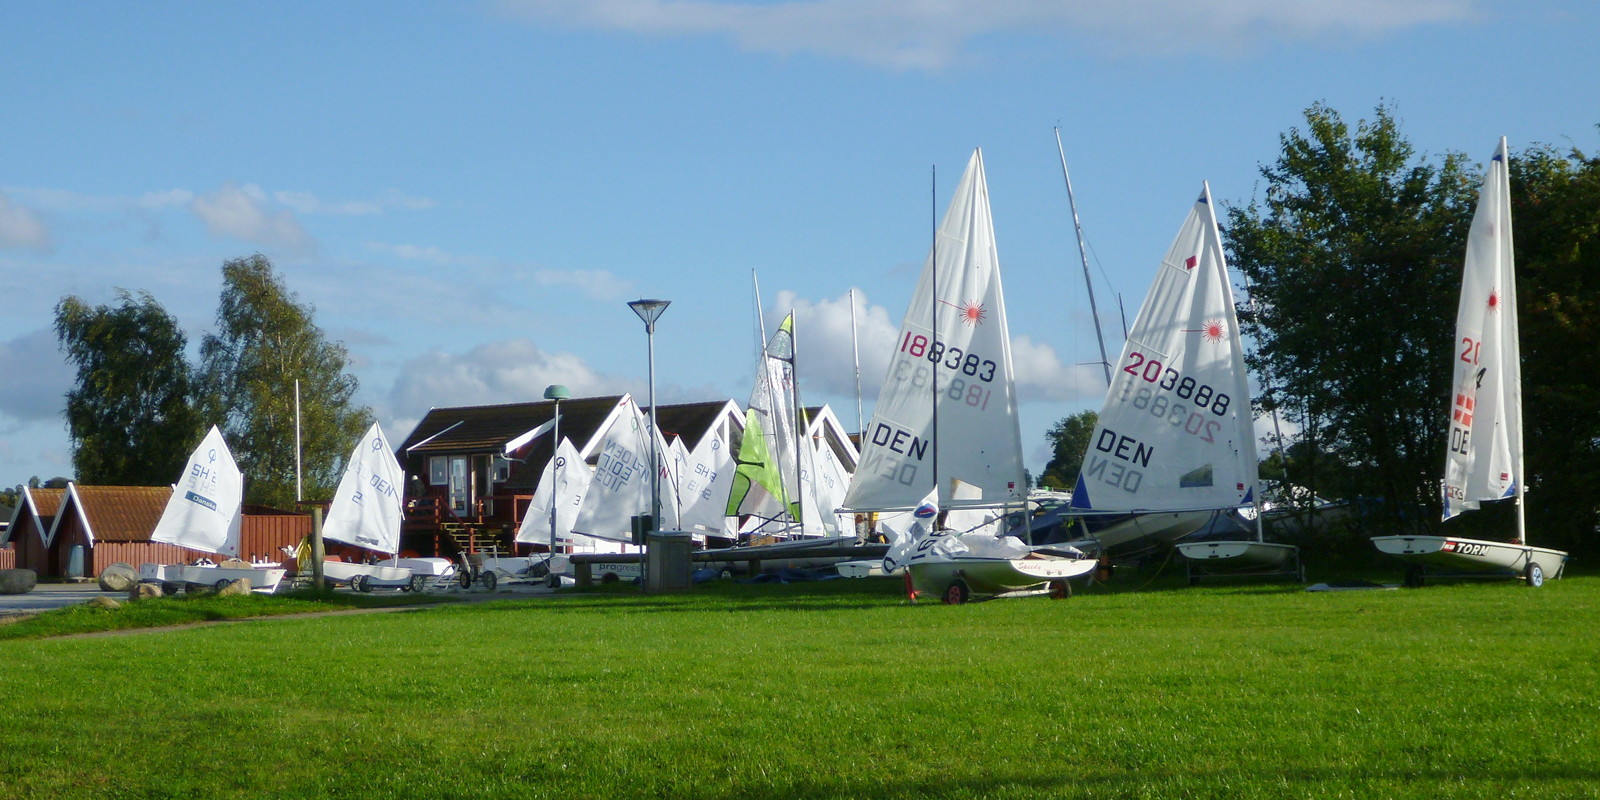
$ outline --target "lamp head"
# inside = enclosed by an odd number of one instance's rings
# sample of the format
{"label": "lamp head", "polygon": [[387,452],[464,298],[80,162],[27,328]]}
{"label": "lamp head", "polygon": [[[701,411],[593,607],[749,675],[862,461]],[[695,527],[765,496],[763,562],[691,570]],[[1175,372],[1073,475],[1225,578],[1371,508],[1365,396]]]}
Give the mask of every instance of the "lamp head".
{"label": "lamp head", "polygon": [[544,391],[543,398],[549,400],[558,401],[570,399],[571,394],[569,390],[566,386],[558,384],[554,384],[547,387]]}

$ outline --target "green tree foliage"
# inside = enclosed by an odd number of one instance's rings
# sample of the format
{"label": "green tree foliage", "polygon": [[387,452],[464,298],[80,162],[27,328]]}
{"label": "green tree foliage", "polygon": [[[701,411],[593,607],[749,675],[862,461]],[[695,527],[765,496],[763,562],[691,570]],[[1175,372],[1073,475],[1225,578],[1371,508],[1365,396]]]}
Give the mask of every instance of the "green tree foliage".
{"label": "green tree foliage", "polygon": [[205,406],[211,417],[222,421],[222,430],[246,478],[246,502],[289,508],[295,503],[295,380],[300,380],[304,483],[306,499],[329,499],[337,486],[344,459],[372,420],[371,409],[353,404],[358,381],[345,372],[350,358],[342,344],[328,341],[313,320],[314,310],[285,287],[266,258],[259,255],[227,261],[222,268],[224,282],[216,318],[217,330],[202,341],[202,384],[208,392]]}
{"label": "green tree foliage", "polygon": [[1600,326],[1600,279],[1595,270],[1600,261],[1600,160],[1573,149],[1564,154],[1547,147],[1535,147],[1511,157],[1511,189],[1523,365],[1525,452],[1530,473],[1527,516],[1531,543],[1593,552],[1599,543],[1595,535],[1600,498],[1600,352],[1590,345]]}
{"label": "green tree foliage", "polygon": [[1083,411],[1059,420],[1045,433],[1052,446],[1053,454],[1037,484],[1041,488],[1071,491],[1074,487],[1099,415],[1094,411]]}
{"label": "green tree foliage", "polygon": [[134,295],[119,289],[116,304],[91,307],[74,295],[63,298],[55,308],[55,330],[69,361],[77,367],[77,380],[66,396],[66,413],[77,480],[89,484],[116,485],[164,485],[175,481],[201,432],[199,419],[191,404],[191,368],[185,357],[186,338],[178,324],[147,292]]}
{"label": "green tree foliage", "polygon": [[1438,483],[1444,457],[1445,416],[1440,406],[1448,393],[1448,361],[1465,239],[1476,197],[1476,178],[1464,171],[1464,157],[1454,153],[1430,162],[1416,157],[1388,108],[1378,107],[1373,120],[1359,122],[1353,132],[1334,110],[1318,103],[1305,111],[1306,126],[1281,135],[1282,152],[1275,164],[1260,169],[1266,184],[1265,199],[1229,211],[1225,239],[1232,263],[1252,283],[1253,301],[1243,323],[1258,345],[1247,358],[1268,403],[1276,405],[1297,442],[1304,467],[1292,480],[1320,493],[1318,475],[1350,475],[1353,492],[1386,499],[1373,523],[1388,533],[1435,526],[1440,502]]}

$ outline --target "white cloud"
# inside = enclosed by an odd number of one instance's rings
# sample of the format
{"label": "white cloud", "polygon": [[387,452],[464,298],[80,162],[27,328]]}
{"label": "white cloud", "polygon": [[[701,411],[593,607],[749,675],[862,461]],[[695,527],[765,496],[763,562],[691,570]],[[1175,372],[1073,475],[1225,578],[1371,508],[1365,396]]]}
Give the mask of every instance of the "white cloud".
{"label": "white cloud", "polygon": [[539,270],[533,273],[533,281],[540,286],[568,287],[576,289],[592,299],[603,301],[612,301],[620,299],[628,295],[634,285],[632,281],[620,278],[605,270]]}
{"label": "white cloud", "polygon": [[430,408],[526,402],[541,399],[546,386],[559,383],[567,386],[575,397],[595,396],[628,391],[633,381],[597,373],[576,354],[545,352],[529,339],[519,338],[485,343],[459,355],[434,350],[405,362],[390,394],[392,413],[399,417],[419,419]]}
{"label": "white cloud", "polygon": [[353,215],[363,215],[378,214],[390,209],[409,210],[426,210],[436,205],[431,199],[408,196],[396,190],[387,190],[374,198],[361,200],[331,201],[324,200],[309,192],[279,191],[273,194],[274,201],[300,214]]}
{"label": "white cloud", "polygon": [[902,70],[943,68],[965,57],[971,41],[996,34],[1017,33],[1070,39],[1115,52],[1178,53],[1234,51],[1265,40],[1315,40],[1377,36],[1410,27],[1470,20],[1477,15],[1475,0],[1121,0],[794,0],[760,3],[715,0],[500,0],[510,15],[533,21],[657,36],[714,35],[730,37],[741,49],[785,55],[808,52]]}
{"label": "white cloud", "polygon": [[48,228],[36,212],[27,207],[13,204],[7,194],[0,192],[0,247],[46,251],[51,250],[51,236]]}
{"label": "white cloud", "polygon": [[284,248],[303,253],[315,249],[315,241],[304,229],[290,210],[270,208],[265,192],[253,184],[239,185],[229,181],[216,191],[196,197],[189,205],[190,210],[201,220],[211,235]]}
{"label": "white cloud", "polygon": [[62,355],[54,330],[44,327],[0,344],[0,415],[21,421],[61,420],[65,405],[65,395],[72,385],[76,373]]}

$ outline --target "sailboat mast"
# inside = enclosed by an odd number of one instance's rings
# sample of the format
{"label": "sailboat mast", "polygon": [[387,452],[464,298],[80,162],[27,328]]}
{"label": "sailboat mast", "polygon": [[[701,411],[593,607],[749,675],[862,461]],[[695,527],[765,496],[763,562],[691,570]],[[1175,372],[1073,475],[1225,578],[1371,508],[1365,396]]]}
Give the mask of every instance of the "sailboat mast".
{"label": "sailboat mast", "polygon": [[[938,276],[938,233],[937,172],[936,164],[931,166],[930,195],[930,215],[932,238],[931,255],[930,348],[938,350],[938,307],[939,303]],[[931,427],[932,438],[931,451],[931,462],[934,503],[940,506],[939,464],[938,460],[939,446],[938,403],[939,393],[937,386],[938,371],[936,363],[930,375]]]}
{"label": "sailboat mast", "polygon": [[764,315],[759,287],[759,281],[756,271],[752,268],[752,277],[757,325],[757,341],[759,358],[764,360],[766,356],[767,338],[764,322]]}
{"label": "sailboat mast", "polygon": [[798,369],[797,324],[792,308],[790,312],[790,363],[789,367],[791,400],[794,410],[794,456],[796,489],[797,495],[793,513],[799,528],[798,534],[803,536],[805,532],[804,525],[805,492],[804,477],[802,473],[801,446],[805,433],[804,426],[805,414],[800,402],[798,387]]}
{"label": "sailboat mast", "polygon": [[1091,311],[1094,320],[1101,361],[1108,387],[1111,382],[1111,373],[1095,299],[1084,239],[1062,144],[1058,125],[1054,130],[1075,231],[1078,243]]}
{"label": "sailboat mast", "polygon": [[1500,218],[1505,229],[1501,234],[1507,244],[1501,250],[1504,261],[1502,266],[1507,305],[1510,311],[1507,319],[1510,330],[1503,333],[1500,340],[1514,343],[1513,357],[1506,359],[1509,382],[1514,398],[1512,423],[1516,432],[1516,451],[1513,455],[1515,467],[1517,542],[1527,546],[1525,514],[1525,490],[1528,471],[1524,462],[1523,423],[1520,345],[1520,336],[1516,301],[1517,297],[1514,255],[1510,243],[1513,239],[1509,206],[1509,154],[1506,137],[1502,136],[1499,143],[1499,152],[1505,160],[1506,188],[1499,201],[1508,206]]}
{"label": "sailboat mast", "polygon": [[855,390],[858,421],[856,428],[858,434],[864,430],[864,419],[862,402],[861,379],[861,373],[859,357],[858,334],[856,315],[855,288],[852,287],[849,292],[851,313],[852,348],[854,371]]}

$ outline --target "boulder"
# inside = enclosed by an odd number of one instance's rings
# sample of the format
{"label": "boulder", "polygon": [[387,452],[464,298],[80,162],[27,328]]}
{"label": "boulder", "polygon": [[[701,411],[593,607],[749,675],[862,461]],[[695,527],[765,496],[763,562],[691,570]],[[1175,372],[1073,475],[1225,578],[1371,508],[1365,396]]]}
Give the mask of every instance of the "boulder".
{"label": "boulder", "polygon": [[224,596],[231,595],[248,595],[252,593],[252,587],[251,582],[247,579],[239,578],[231,581],[219,588],[217,593]]}
{"label": "boulder", "polygon": [[0,594],[21,594],[29,592],[34,588],[37,582],[37,575],[33,570],[24,568],[16,569],[0,569]]}
{"label": "boulder", "polygon": [[161,585],[153,583],[136,583],[129,589],[129,602],[136,602],[140,600],[162,597],[164,595]]}
{"label": "boulder", "polygon": [[101,571],[98,577],[98,584],[102,590],[120,592],[129,590],[138,580],[138,574],[134,567],[124,562],[118,562],[110,565]]}
{"label": "boulder", "polygon": [[84,604],[90,607],[108,610],[115,610],[121,607],[121,603],[114,599],[106,596],[99,596],[89,600]]}

